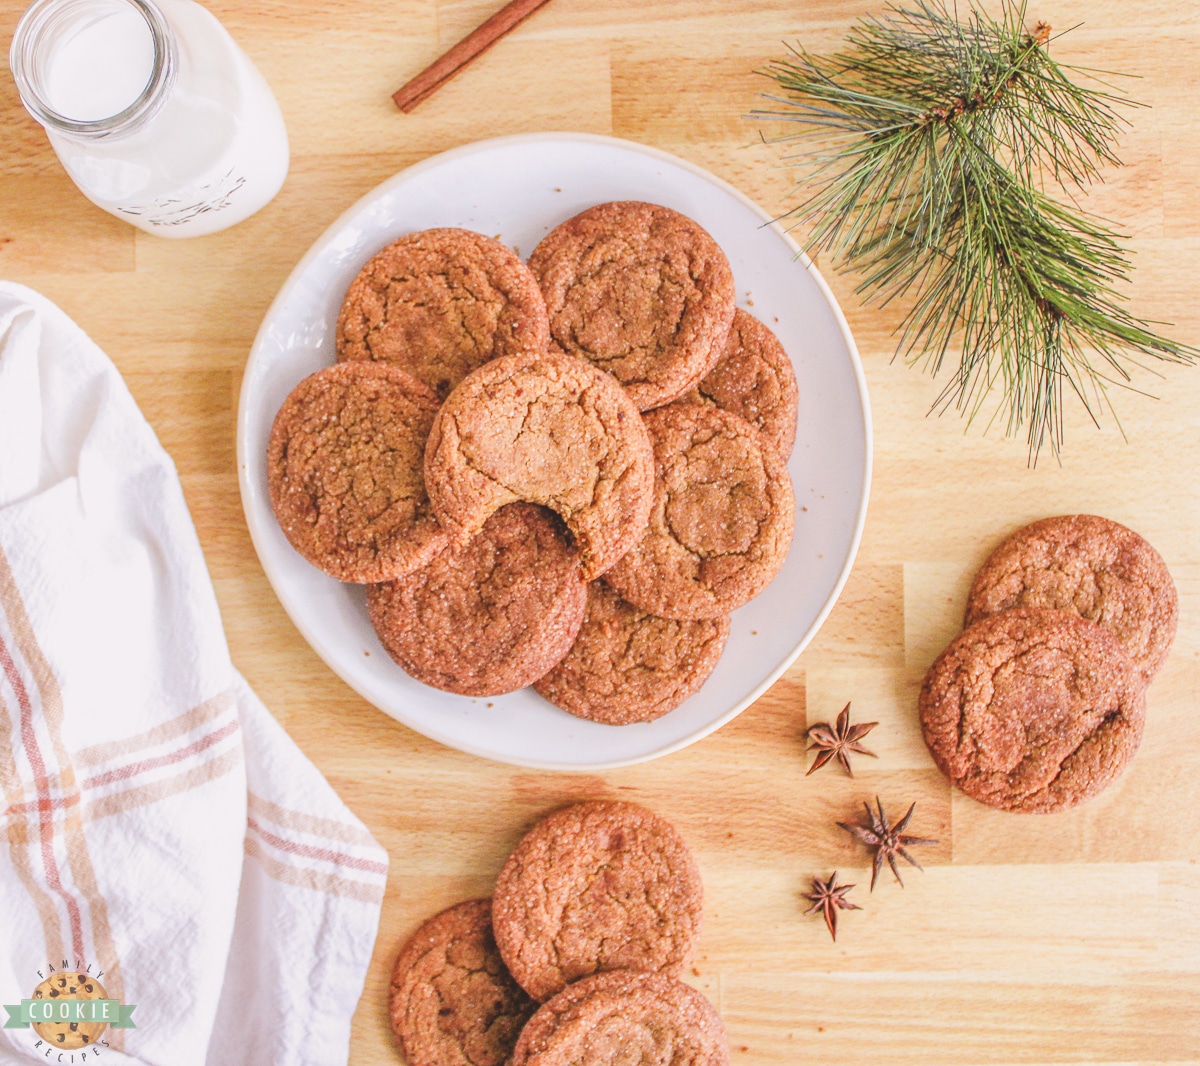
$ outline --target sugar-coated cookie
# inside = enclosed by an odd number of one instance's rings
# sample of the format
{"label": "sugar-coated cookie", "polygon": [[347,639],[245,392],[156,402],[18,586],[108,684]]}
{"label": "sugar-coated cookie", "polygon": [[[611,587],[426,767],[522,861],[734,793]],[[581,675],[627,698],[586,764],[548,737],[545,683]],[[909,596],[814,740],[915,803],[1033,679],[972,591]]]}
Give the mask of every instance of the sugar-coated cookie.
{"label": "sugar-coated cookie", "polygon": [[1119,775],[1139,747],[1144,718],[1144,688],[1135,666],[1117,639],[1108,631],[1073,612],[1038,608],[1015,608],[983,618],[962,632],[928,669],[919,697],[919,713],[924,739],[938,768],[965,793],[988,805],[1012,811],[1049,812],[1071,807],[1099,793]]}
{"label": "sugar-coated cookie", "polygon": [[684,621],[659,618],[628,603],[601,580],[588,585],[587,609],[582,626],[567,655],[534,684],[535,690],[553,704],[581,718],[614,725],[651,721],[674,709],[702,686],[718,662],[729,634],[730,617]]}
{"label": "sugar-coated cookie", "polygon": [[615,971],[588,976],[564,989],[539,1009],[523,1030],[514,1053],[511,1066],[727,1066],[730,1057],[727,1034],[719,1014],[701,993],[677,980],[662,974]]}
{"label": "sugar-coated cookie", "polygon": [[653,444],[656,470],[653,502],[645,534],[605,576],[605,581],[631,603],[652,614],[675,619],[720,618],[747,602],[764,589],[783,566],[793,533],[795,511],[793,491],[783,460],[745,420],[718,408],[680,402],[644,415]]}
{"label": "sugar-coated cookie", "polygon": [[479,534],[463,547],[449,546],[425,566],[391,582],[374,585],[368,590],[368,608],[373,626],[386,651],[411,677],[435,687],[467,696],[488,696],[511,692],[540,678],[567,653],[583,621],[588,592],[577,556],[555,514],[535,505],[517,502],[504,507],[490,517]]}
{"label": "sugar-coated cookie", "polygon": [[1162,557],[1144,538],[1119,523],[1097,516],[1083,514],[1052,517],[1035,522],[1012,533],[993,553],[978,572],[968,596],[965,624],[1013,607],[1047,607],[1074,611],[1113,633],[1133,659],[1142,677],[1148,682],[1166,659],[1177,628],[1178,598],[1174,583]]}
{"label": "sugar-coated cookie", "polygon": [[461,544],[479,532],[487,518],[502,505],[521,499],[549,507],[563,519],[579,551],[585,577],[589,580],[608,570],[643,533],[653,493],[653,454],[642,418],[623,388],[611,377],[582,360],[556,353],[500,357],[475,370],[453,391],[435,418],[425,453],[425,481],[435,515],[451,536]]}
{"label": "sugar-coated cookie", "polygon": [[431,509],[423,477],[424,447],[439,403],[429,388],[397,368],[366,362],[351,362],[324,368],[301,381],[285,400],[274,420],[268,444],[267,475],[271,505],[287,539],[309,562],[341,581],[363,583],[388,580],[425,564],[448,542]]}
{"label": "sugar-coated cookie", "polygon": [[498,953],[492,933],[490,900],[480,899],[457,904],[425,922],[404,945],[395,964],[389,992],[389,1020],[409,1066],[506,1066],[522,1028],[537,1007],[509,975]]}
{"label": "sugar-coated cookie", "polygon": [[702,886],[696,864],[680,835],[668,822],[643,807],[631,803],[599,801],[582,803],[556,811],[542,820],[522,840],[503,866],[493,894],[493,924],[498,948],[516,981],[537,1000],[546,1000],[583,976],[612,969],[680,974],[698,936],[702,912]]}
{"label": "sugar-coated cookie", "polygon": [[548,340],[548,317],[536,279],[516,254],[495,239],[465,229],[439,228],[407,234],[378,252],[364,266],[349,287],[340,310],[336,331],[338,360],[371,360],[395,365],[421,380],[443,399],[466,374],[495,356],[544,351]]}
{"label": "sugar-coated cookie", "polygon": [[612,374],[628,391],[641,411],[678,399],[709,372],[721,354],[734,314],[734,281],[727,258],[711,236],[694,221],[668,207],[627,201],[601,204],[585,210],[552,230],[536,247],[528,264],[541,285],[549,314],[551,343],[567,354],[585,358]]}

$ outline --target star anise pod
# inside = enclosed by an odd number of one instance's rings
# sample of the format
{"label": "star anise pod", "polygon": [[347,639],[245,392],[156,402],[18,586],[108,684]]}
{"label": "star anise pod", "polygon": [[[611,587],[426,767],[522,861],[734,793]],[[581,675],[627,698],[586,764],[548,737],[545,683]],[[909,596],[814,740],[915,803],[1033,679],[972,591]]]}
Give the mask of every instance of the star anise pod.
{"label": "star anise pod", "polygon": [[938,844],[937,840],[909,836],[903,833],[915,811],[915,801],[910,807],[904,817],[892,827],[888,821],[877,795],[878,815],[871,810],[869,803],[864,803],[870,824],[866,826],[837,822],[839,826],[874,850],[872,877],[870,888],[872,892],[885,859],[898,882],[903,885],[895,860],[898,855],[917,868],[924,869],[906,850],[906,846],[918,844]]}
{"label": "star anise pod", "polygon": [[855,884],[836,885],[837,873],[835,870],[827,882],[817,878],[812,879],[812,894],[802,894],[803,898],[813,901],[813,906],[804,912],[807,916],[821,910],[832,938],[836,942],[837,922],[837,909],[863,909],[857,905],[849,902],[843,897]]}
{"label": "star anise pod", "polygon": [[815,724],[808,729],[806,735],[813,742],[807,750],[819,750],[818,754],[806,776],[817,770],[832,758],[836,758],[847,774],[853,776],[847,752],[855,752],[874,757],[878,757],[858,742],[879,723],[873,722],[851,725],[849,721],[850,705],[849,701],[837,717],[836,725],[832,727],[826,722]]}

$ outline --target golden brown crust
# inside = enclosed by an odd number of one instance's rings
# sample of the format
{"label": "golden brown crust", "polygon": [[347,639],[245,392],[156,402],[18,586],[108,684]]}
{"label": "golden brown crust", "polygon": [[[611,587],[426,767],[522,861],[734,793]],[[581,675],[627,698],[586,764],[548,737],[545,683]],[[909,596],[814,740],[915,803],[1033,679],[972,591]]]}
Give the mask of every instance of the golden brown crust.
{"label": "golden brown crust", "polygon": [[497,358],[470,374],[449,397],[434,421],[425,454],[425,480],[435,515],[454,539],[462,544],[478,532],[489,515],[506,504],[520,499],[550,507],[563,519],[579,551],[585,577],[589,580],[604,572],[642,535],[653,491],[653,453],[639,412],[615,380],[585,361],[555,353]]}
{"label": "golden brown crust", "polygon": [[388,245],[369,260],[348,288],[337,322],[336,341],[338,360],[373,360],[400,367],[429,386],[443,399],[466,374],[495,356],[545,350],[549,335],[547,312],[535,277],[516,255],[497,240],[464,229],[440,228],[411,233]]}
{"label": "golden brown crust", "polygon": [[718,362],[703,380],[683,398],[689,402],[709,403],[738,415],[757,428],[766,440],[785,461],[791,455],[796,437],[798,406],[798,388],[792,363],[782,345],[771,330],[753,316],[739,308]]}
{"label": "golden brown crust", "polygon": [[268,443],[267,474],[271,505],[287,539],[309,562],[341,581],[363,583],[389,580],[424,564],[446,544],[446,537],[434,517],[423,479],[423,449],[438,406],[436,397],[422,383],[393,367],[356,361],[325,368],[304,379],[287,397],[275,418]]}
{"label": "golden brown crust", "polygon": [[388,654],[411,676],[434,687],[467,696],[489,696],[515,691],[542,676],[567,653],[583,621],[588,593],[576,554],[554,514],[534,505],[514,502],[491,515],[480,534],[462,548],[449,547],[422,568],[391,582],[370,586],[367,605],[374,628]]}
{"label": "golden brown crust", "polygon": [[512,1066],[668,1066],[727,1066],[730,1060],[728,1041],[723,1022],[709,1001],[695,989],[664,975],[621,971],[597,974],[574,983],[541,1007],[523,1030],[513,1055]]}
{"label": "golden brown crust", "polygon": [[995,550],[977,574],[968,597],[965,624],[1013,607],[1040,607],[1071,610],[1111,631],[1125,648],[1148,683],[1166,659],[1177,628],[1178,598],[1173,580],[1161,556],[1140,535],[1114,521],[1091,515],[1069,515],[1043,519],[1017,530]]}
{"label": "golden brown crust", "polygon": [[714,407],[677,403],[646,414],[645,421],[654,446],[655,468],[654,499],[644,537],[605,575],[605,581],[636,607],[667,619],[720,618],[753,598],[772,580],[784,563],[794,527],[794,496],[784,462],[753,427],[737,416]]}
{"label": "golden brown crust", "polygon": [[637,202],[614,202],[594,206],[559,225],[538,244],[530,258],[530,268],[539,281],[549,312],[552,343],[564,352],[588,359],[615,376],[628,390],[640,410],[648,410],[678,398],[706,375],[721,354],[734,314],[734,282],[727,258],[709,234],[688,217],[663,206]]}
{"label": "golden brown crust", "polygon": [[1034,608],[1016,608],[980,619],[956,638],[928,670],[918,701],[923,735],[936,764],[963,792],[988,805],[1014,811],[1051,812],[1076,805],[1108,787],[1136,752],[1144,721],[1144,688],[1130,659],[1112,633],[1072,612]]}
{"label": "golden brown crust", "polygon": [[702,910],[702,888],[698,869],[682,838],[668,822],[639,805],[617,802],[587,802],[559,810],[542,820],[526,835],[503,866],[493,894],[493,924],[498,948],[515,979],[536,999],[545,1000],[579,978],[596,972],[621,969],[678,974],[691,954],[699,932]]}
{"label": "golden brown crust", "polygon": [[651,721],[671,711],[699,689],[715,667],[729,635],[730,618],[680,621],[661,618],[634,607],[601,581],[588,585],[587,610],[581,629],[566,656],[533,686],[548,701],[578,717],[613,725]]}
{"label": "golden brown crust", "polygon": [[502,1066],[507,1063],[522,1028],[537,1006],[519,987],[503,965],[492,935],[490,900],[482,899],[464,902],[446,910],[425,922],[404,945],[395,964],[389,992],[389,1020],[409,1066]]}

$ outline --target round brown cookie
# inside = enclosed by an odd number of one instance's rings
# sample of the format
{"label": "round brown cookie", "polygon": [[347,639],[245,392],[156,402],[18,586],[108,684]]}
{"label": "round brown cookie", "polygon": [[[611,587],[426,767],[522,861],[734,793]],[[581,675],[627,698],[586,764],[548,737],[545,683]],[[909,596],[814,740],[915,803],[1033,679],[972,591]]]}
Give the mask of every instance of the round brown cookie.
{"label": "round brown cookie", "polygon": [[556,516],[533,504],[513,503],[494,513],[466,547],[449,547],[422,568],[390,582],[370,586],[367,601],[372,623],[386,651],[411,677],[437,688],[468,696],[500,695],[528,685],[551,669],[569,650],[585,615],[587,592],[576,552],[568,543]]}
{"label": "round brown cookie", "polygon": [[290,544],[311,563],[341,581],[361,583],[389,580],[424,564],[448,543],[432,512],[423,479],[423,449],[439,403],[429,388],[395,367],[355,361],[325,368],[305,378],[288,396],[275,417],[268,445],[267,477],[272,508]]}
{"label": "round brown cookie", "polygon": [[588,586],[587,612],[577,638],[564,658],[533,685],[537,692],[552,703],[578,717],[613,725],[652,721],[675,708],[701,687],[716,665],[729,635],[730,617],[688,621],[666,620],[631,605],[601,581]]}
{"label": "round brown cookie", "polygon": [[1111,520],[1091,515],[1069,515],[1042,519],[1014,532],[989,558],[977,574],[968,597],[965,624],[1012,607],[1041,607],[1071,610],[1111,631],[1122,644],[1147,682],[1165,661],[1177,628],[1178,598],[1170,573],[1158,552],[1137,533]]}
{"label": "round brown cookie", "polygon": [[511,1066],[723,1066],[731,1062],[726,1029],[716,1010],[703,995],[691,987],[665,975],[617,971],[589,976],[566,988],[540,1008],[521,1033]]}
{"label": "round brown cookie", "polygon": [[[71,1051],[87,1048],[98,1041],[110,1023],[106,1021],[82,1021],[58,1020],[54,1021],[36,1021],[31,1024],[37,1033],[51,1048]],[[54,1001],[60,999],[91,1000],[103,1000],[109,997],[103,986],[88,973],[76,971],[65,971],[50,976],[39,983],[33,993],[33,999]]]}
{"label": "round brown cookie", "polygon": [[740,416],[756,427],[785,460],[790,456],[795,442],[798,407],[798,388],[791,360],[774,334],[761,322],[743,310],[737,309],[729,336],[720,358],[712,370],[684,399],[690,402],[709,403]]}
{"label": "round brown cookie", "polygon": [[348,288],[337,322],[336,345],[339,360],[374,360],[394,365],[419,378],[443,399],[466,374],[495,356],[545,350],[549,334],[545,304],[535,277],[513,252],[497,240],[463,229],[439,228],[409,234],[388,245],[369,260]]}
{"label": "round brown cookie", "polygon": [[442,524],[461,544],[478,532],[489,515],[505,504],[521,499],[549,507],[562,517],[579,551],[586,580],[605,572],[643,534],[653,489],[653,454],[642,418],[624,390],[611,377],[584,361],[557,353],[497,358],[470,374],[452,393],[434,420],[425,455],[425,479],[433,509]]}
{"label": "round brown cookie", "polygon": [[1138,748],[1144,719],[1144,689],[1131,660],[1112,633],[1072,612],[1035,608],[1015,608],[979,620],[958,636],[929,668],[918,700],[923,736],[937,766],[964,792],[987,805],[1020,812],[1050,812],[1071,807],[1099,793],[1117,777]]}
{"label": "round brown cookie", "polygon": [[402,948],[394,967],[389,996],[389,1020],[409,1066],[503,1066],[508,1062],[521,1030],[537,1006],[510,976],[496,948],[491,927],[491,901],[482,899],[459,903],[425,922]]}
{"label": "round brown cookie", "polygon": [[565,352],[588,359],[615,376],[627,388],[640,410],[655,408],[682,395],[708,373],[720,355],[733,318],[735,292],[732,272],[725,256],[712,237],[694,221],[666,207],[640,202],[616,202],[597,205],[560,224],[537,245],[528,264],[541,285],[549,313],[552,343]]}
{"label": "round brown cookie", "polygon": [[691,953],[699,931],[702,909],[702,889],[698,869],[684,842],[670,824],[643,807],[628,802],[584,802],[549,814],[524,837],[502,868],[493,894],[493,924],[498,948],[515,979],[535,998],[544,1001],[581,976],[608,970],[679,973]]}
{"label": "round brown cookie", "polygon": [[782,459],[745,420],[719,408],[680,403],[648,413],[644,418],[654,446],[656,470],[653,506],[644,536],[605,576],[605,581],[636,607],[665,618],[689,619],[722,617],[760,593],[782,567],[793,533],[795,505],[791,484]]}

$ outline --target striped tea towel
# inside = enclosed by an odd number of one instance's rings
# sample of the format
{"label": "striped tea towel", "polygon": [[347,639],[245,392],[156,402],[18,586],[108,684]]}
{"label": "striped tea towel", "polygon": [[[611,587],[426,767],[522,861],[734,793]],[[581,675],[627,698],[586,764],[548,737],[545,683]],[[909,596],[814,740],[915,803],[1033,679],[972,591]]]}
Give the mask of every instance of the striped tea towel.
{"label": "striped tea towel", "polygon": [[385,853],[273,719],[232,666],[210,580],[174,469],[110,361],[59,309],[29,289],[0,281],[0,780],[5,834],[0,846],[0,1063],[137,1063],[170,1066],[346,1063],[349,1027],[374,942],[387,869]]}

